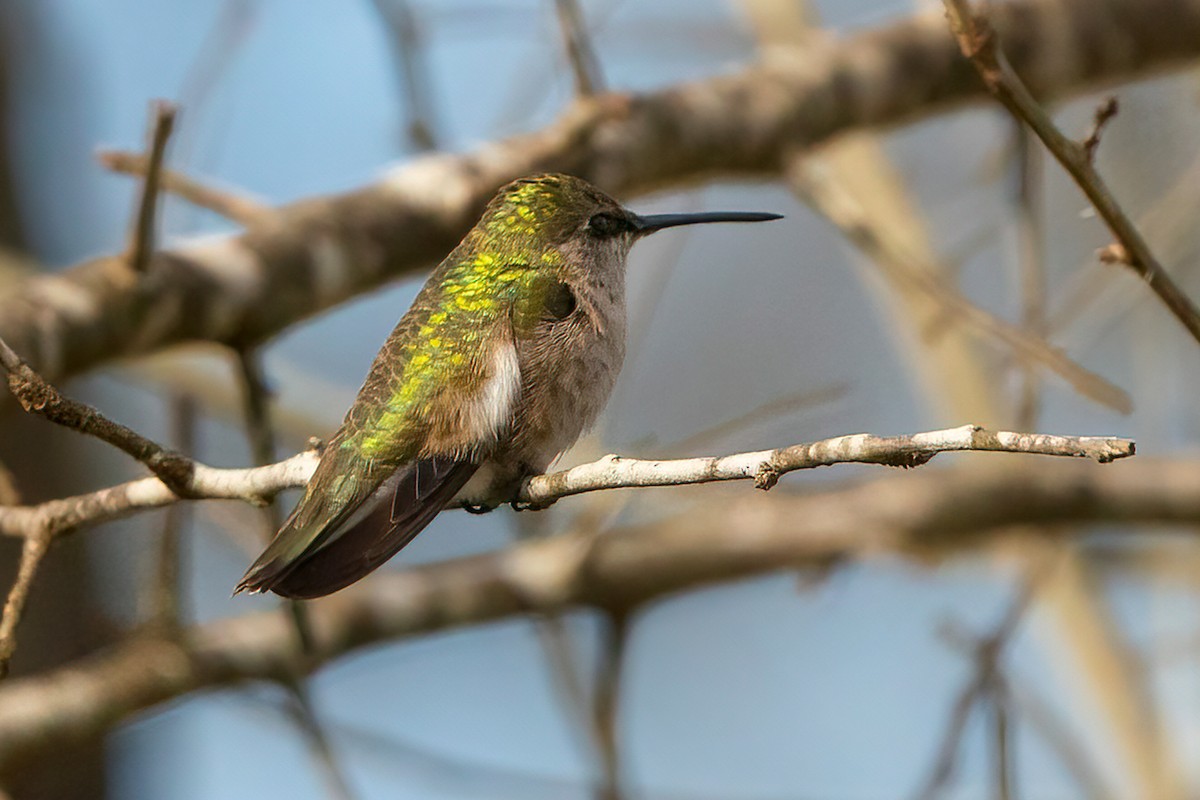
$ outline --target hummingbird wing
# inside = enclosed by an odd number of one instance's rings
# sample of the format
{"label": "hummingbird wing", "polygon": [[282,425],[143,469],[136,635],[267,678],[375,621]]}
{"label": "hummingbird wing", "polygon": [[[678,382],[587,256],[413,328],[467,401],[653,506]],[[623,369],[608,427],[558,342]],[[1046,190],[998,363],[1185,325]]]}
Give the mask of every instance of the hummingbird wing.
{"label": "hummingbird wing", "polygon": [[[313,598],[329,594],[353,583],[387,561],[421,532],[474,474],[479,465],[473,461],[434,456],[403,464],[378,482],[370,478],[357,481],[347,502],[343,480],[340,496],[326,491],[307,493],[280,530],[276,538],[248,572],[236,591],[269,591],[291,598]],[[317,472],[333,473],[352,466],[337,463],[345,458],[323,459]],[[311,486],[322,476],[315,473]],[[316,537],[305,532],[318,530]]]}
{"label": "hummingbird wing", "polygon": [[520,371],[507,310],[485,330],[495,335],[442,336],[428,324],[430,315],[440,313],[418,302],[399,324],[378,356],[341,429],[326,449],[302,499],[269,546],[247,572],[236,591],[271,591],[285,596],[307,598],[323,596],[351,584],[392,557],[428,525],[479,468],[484,447],[509,426],[520,389]]}

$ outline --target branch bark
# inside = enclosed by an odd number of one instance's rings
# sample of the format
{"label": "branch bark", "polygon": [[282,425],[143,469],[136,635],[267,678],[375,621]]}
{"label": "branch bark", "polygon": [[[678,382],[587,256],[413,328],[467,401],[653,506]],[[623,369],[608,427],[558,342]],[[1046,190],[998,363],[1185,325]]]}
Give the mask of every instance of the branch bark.
{"label": "branch bark", "polygon": [[[857,434],[775,449],[717,457],[668,460],[643,460],[610,455],[597,461],[530,479],[514,501],[542,508],[561,498],[587,492],[625,488],[690,485],[720,481],[753,479],[758,488],[770,489],[786,472],[844,463],[862,463],[914,468],[926,463],[938,453],[972,450],[1093,459],[1102,463],[1133,456],[1136,448],[1131,440],[1107,437],[1078,437],[989,431],[969,424],[958,428],[894,437]],[[78,496],[48,501],[34,506],[0,507],[0,535],[29,537],[48,530],[58,534],[175,503],[182,497],[156,477],[137,480]],[[285,489],[303,487],[317,466],[317,452],[307,451],[275,464],[249,469],[220,469],[189,461],[190,477],[179,489],[187,499],[239,499],[260,503]]]}

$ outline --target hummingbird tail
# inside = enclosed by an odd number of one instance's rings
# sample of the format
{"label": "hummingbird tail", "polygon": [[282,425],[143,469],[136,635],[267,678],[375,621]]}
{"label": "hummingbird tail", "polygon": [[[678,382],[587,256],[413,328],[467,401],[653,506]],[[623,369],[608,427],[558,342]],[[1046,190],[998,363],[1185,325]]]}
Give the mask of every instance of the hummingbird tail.
{"label": "hummingbird tail", "polygon": [[[272,592],[288,598],[309,599],[330,594],[358,580],[384,563],[415,538],[452,499],[478,469],[478,463],[435,457],[402,465],[359,503],[346,508],[320,530],[314,531],[302,521],[313,518],[304,507],[310,498],[306,495],[268,548],[248,571],[234,592]],[[296,539],[312,543],[297,555],[289,555],[287,544]]]}

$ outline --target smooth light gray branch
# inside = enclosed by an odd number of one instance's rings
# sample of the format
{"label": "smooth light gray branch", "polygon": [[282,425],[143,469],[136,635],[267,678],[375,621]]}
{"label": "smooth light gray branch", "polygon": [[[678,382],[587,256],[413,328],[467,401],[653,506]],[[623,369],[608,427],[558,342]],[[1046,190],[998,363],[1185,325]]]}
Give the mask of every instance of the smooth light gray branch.
{"label": "smooth light gray branch", "polygon": [[[0,507],[0,534],[12,536],[30,536],[42,529],[49,529],[57,534],[125,517],[138,512],[167,506],[182,499],[157,477],[147,477],[85,494],[53,500],[30,506]],[[217,468],[194,462],[193,472],[185,487],[189,497],[197,499],[230,499],[262,504],[282,490],[304,486],[316,467],[318,457],[316,451],[305,451],[281,462],[258,468]]]}
{"label": "smooth light gray branch", "polygon": [[[659,486],[673,486],[750,479],[760,488],[769,488],[786,472],[844,463],[862,463],[912,467],[926,463],[937,453],[973,450],[1094,459],[1102,463],[1135,455],[1135,445],[1131,440],[1108,437],[1081,437],[989,431],[970,425],[952,429],[892,437],[857,434],[776,449],[716,457],[667,460],[643,460],[610,455],[591,463],[529,479],[517,500],[543,507],[561,498],[592,491]],[[180,497],[157,478],[144,478],[87,494],[49,501],[35,506],[0,507],[0,534],[26,537],[46,528],[61,533],[176,502]],[[259,503],[283,490],[303,486],[316,468],[317,452],[307,451],[275,464],[249,469],[220,469],[193,462],[192,475],[183,488],[189,498],[238,499]]]}
{"label": "smooth light gray branch", "polygon": [[903,467],[921,466],[939,453],[971,450],[1088,458],[1104,463],[1134,455],[1136,449],[1132,440],[1107,437],[1077,437],[988,431],[978,426],[968,425],[957,428],[895,437],[856,434],[782,448],[717,457],[664,460],[642,460],[610,455],[592,463],[531,479],[520,499],[540,506],[574,494],[607,489],[695,484],[752,478],[758,488],[769,489],[787,472],[842,463],[861,463]]}

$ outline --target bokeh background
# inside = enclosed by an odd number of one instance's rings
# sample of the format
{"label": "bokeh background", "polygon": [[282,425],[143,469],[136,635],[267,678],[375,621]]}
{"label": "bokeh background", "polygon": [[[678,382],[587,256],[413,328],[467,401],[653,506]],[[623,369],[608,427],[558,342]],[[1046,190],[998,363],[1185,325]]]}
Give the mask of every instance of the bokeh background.
{"label": "bokeh background", "polygon": [[[3,0],[0,4],[8,245],[33,269],[54,270],[124,245],[137,183],[105,172],[93,157],[98,146],[141,147],[151,98],[169,97],[182,105],[168,163],[275,204],[360,186],[430,146],[455,152],[552,122],[575,92],[553,3],[528,0],[303,0]],[[910,796],[926,782],[958,698],[977,666],[947,629],[985,635],[1004,615],[1022,582],[1012,562],[986,554],[926,565],[880,555],[815,574],[782,573],[675,596],[637,613],[625,648],[618,716],[621,768],[630,798],[877,798]],[[714,184],[631,202],[638,211],[744,209],[782,211],[787,221],[766,226],[671,231],[639,245],[630,261],[631,356],[597,434],[563,459],[568,465],[608,452],[663,455],[738,452],[860,431],[903,433],[970,422],[943,400],[952,376],[922,376],[913,364],[914,341],[875,265],[782,183]],[[322,669],[312,680],[313,702],[357,797],[580,798],[593,796],[601,771],[589,731],[573,704],[545,622],[519,620],[374,647]],[[1047,432],[1134,436],[1142,454],[1186,451],[1197,439],[1195,345],[1135,281],[1092,258],[1108,239],[1074,187],[1049,163],[1038,183],[1050,305],[1061,312],[1052,341],[1132,394],[1137,411],[1124,417],[1047,378],[1033,425]],[[200,800],[241,797],[327,798],[326,782],[278,687],[252,686],[193,697],[127,724],[51,786],[63,796]],[[1021,318],[1014,126],[999,110],[980,107],[881,133],[879,141],[933,247],[975,303],[1013,321]],[[1102,530],[1082,545],[1098,614],[1193,789],[1200,785],[1200,690],[1195,582],[1159,576],[1152,555],[1183,565],[1197,561],[1190,541],[1157,536],[1149,542]],[[754,59],[763,43],[759,2],[597,0],[581,4],[606,87],[636,92],[723,72]],[[1122,110],[1105,135],[1099,162],[1131,212],[1157,226],[1170,269],[1195,262],[1197,172],[1197,81],[1191,72],[1120,87]],[[85,651],[136,621],[162,515],[145,515],[69,540],[48,566],[24,627],[20,668],[27,670]],[[421,284],[408,279],[292,328],[263,351],[286,455],[336,427],[374,353]],[[169,438],[168,398],[190,392],[202,408],[196,456],[219,466],[249,461],[228,355],[190,347],[71,381],[69,390],[156,437]],[[1005,660],[1013,684],[1060,722],[1112,796],[1134,796],[1116,735],[1087,689],[1069,615],[1033,607],[1015,634]],[[253,509],[197,506],[186,527],[186,616],[201,621],[271,607],[271,598],[228,598],[261,532]],[[138,470],[100,445],[38,423],[13,423],[4,451],[37,446],[45,457],[9,461],[30,500],[108,484]],[[504,510],[484,518],[446,513],[387,569],[504,547],[525,527],[555,531],[604,500],[577,498],[529,523]],[[1011,742],[1020,797],[1087,797],[1062,753],[1029,718],[1013,713]],[[984,703],[969,719],[948,797],[992,797],[995,714]],[[658,517],[710,497],[750,493],[738,486],[623,494],[609,524]],[[837,33],[886,24],[916,10],[910,2],[824,0],[808,8]],[[582,611],[561,620],[581,681],[591,683],[601,654],[605,620]],[[161,220],[167,242],[234,230],[220,218],[168,197]],[[1002,349],[989,350],[984,370],[1002,374],[1001,416],[1014,425],[1022,373]],[[777,491],[810,491],[877,473],[844,468],[789,476]],[[1086,131],[1098,95],[1063,104],[1057,118],[1069,133]],[[416,38],[399,36],[395,15],[407,15]]]}

